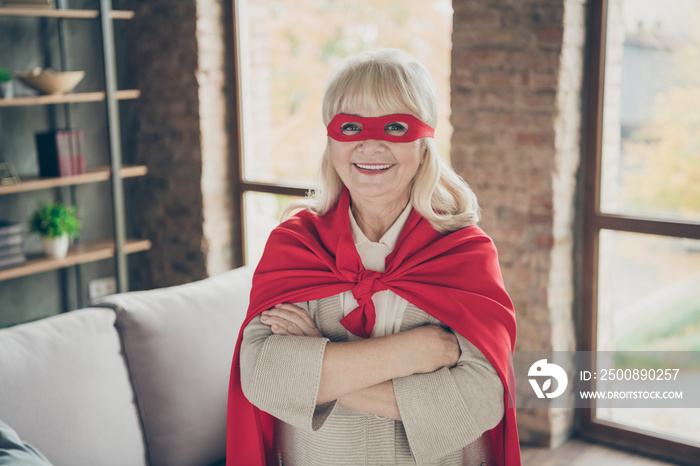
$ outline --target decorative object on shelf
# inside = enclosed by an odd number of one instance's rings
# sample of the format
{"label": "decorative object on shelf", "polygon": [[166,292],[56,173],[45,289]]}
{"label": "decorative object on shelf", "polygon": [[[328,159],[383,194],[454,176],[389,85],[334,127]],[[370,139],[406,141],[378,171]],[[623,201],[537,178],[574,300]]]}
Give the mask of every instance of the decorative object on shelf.
{"label": "decorative object on shelf", "polygon": [[39,177],[54,177],[76,175],[85,173],[84,137],[84,133],[82,129],[67,129],[63,130],[57,130],[41,133],[37,133],[35,136],[39,166]]}
{"label": "decorative object on shelf", "polygon": [[0,0],[0,6],[8,8],[55,8],[54,0]]}
{"label": "decorative object on shelf", "polygon": [[13,89],[13,84],[11,74],[9,70],[5,68],[0,68],[0,97],[2,98],[9,99],[13,98],[14,94]]}
{"label": "decorative object on shelf", "polygon": [[44,94],[58,95],[67,93],[73,89],[83,78],[85,73],[84,71],[69,71],[59,72],[48,69],[36,68],[27,73],[18,74],[17,77],[26,85]]}
{"label": "decorative object on shelf", "polygon": [[0,186],[5,186],[14,185],[20,182],[21,180],[14,168],[11,164],[0,159]]}
{"label": "decorative object on shelf", "polygon": [[21,264],[26,262],[24,228],[22,224],[0,219],[0,269],[3,269]]}
{"label": "decorative object on shelf", "polygon": [[42,238],[42,244],[44,251],[49,257],[56,258],[62,258],[66,256],[68,249],[70,239],[78,235],[81,228],[81,222],[77,217],[75,207],[70,206],[60,203],[46,203],[41,205],[31,218],[29,223],[31,232],[39,233]]}

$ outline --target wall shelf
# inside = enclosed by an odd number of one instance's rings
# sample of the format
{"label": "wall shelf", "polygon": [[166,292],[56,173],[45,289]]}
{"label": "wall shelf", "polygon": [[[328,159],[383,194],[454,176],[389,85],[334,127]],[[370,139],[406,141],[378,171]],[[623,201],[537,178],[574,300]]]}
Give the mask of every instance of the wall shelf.
{"label": "wall shelf", "polygon": [[[100,12],[97,10],[82,10],[60,9],[46,9],[26,8],[6,7],[0,9],[0,16],[40,17],[47,18],[93,19],[99,17]],[[132,19],[134,16],[134,12],[125,10],[111,10],[109,16],[113,19]]]}
{"label": "wall shelf", "polygon": [[[99,166],[97,167],[89,167],[84,174],[59,177],[41,178],[27,179],[13,185],[0,186],[0,195],[41,190],[51,188],[66,186],[71,186],[106,181],[110,180],[111,170],[109,166]],[[143,176],[147,174],[148,170],[146,166],[122,166],[120,173],[120,178],[127,178]]]}
{"label": "wall shelf", "polygon": [[[105,240],[82,243],[71,247],[66,257],[59,259],[54,259],[41,255],[42,256],[31,257],[22,265],[0,270],[0,281],[4,281],[12,279],[60,269],[80,264],[88,263],[111,258],[115,256],[115,245],[113,241]],[[124,248],[124,254],[130,254],[148,250],[152,247],[150,240],[139,240],[127,239]]]}
{"label": "wall shelf", "polygon": [[[72,103],[87,102],[95,102],[104,101],[106,94],[102,91],[96,92],[89,92],[54,95],[47,95],[19,97],[8,99],[0,99],[0,107],[13,107],[20,106],[43,105]],[[140,98],[140,90],[120,90],[116,92],[116,100],[130,100]]]}

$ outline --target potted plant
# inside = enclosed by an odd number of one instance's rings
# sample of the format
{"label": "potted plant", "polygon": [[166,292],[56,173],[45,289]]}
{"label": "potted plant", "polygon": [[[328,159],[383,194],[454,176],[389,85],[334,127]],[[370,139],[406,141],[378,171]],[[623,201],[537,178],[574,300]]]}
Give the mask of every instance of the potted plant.
{"label": "potted plant", "polygon": [[75,207],[71,207],[61,203],[53,203],[49,202],[43,204],[35,211],[30,220],[30,231],[35,232],[40,234],[42,238],[42,245],[44,250],[49,257],[56,258],[63,258],[67,253],[70,240],[79,234],[81,227],[81,221],[77,218]]}
{"label": "potted plant", "polygon": [[8,99],[13,97],[13,88],[11,79],[11,75],[9,70],[5,68],[0,68],[0,96]]}

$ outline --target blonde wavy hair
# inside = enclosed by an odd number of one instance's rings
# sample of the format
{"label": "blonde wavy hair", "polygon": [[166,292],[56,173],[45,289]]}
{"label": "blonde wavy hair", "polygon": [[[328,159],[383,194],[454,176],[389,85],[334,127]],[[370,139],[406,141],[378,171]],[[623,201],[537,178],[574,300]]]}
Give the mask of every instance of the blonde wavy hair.
{"label": "blonde wavy hair", "polygon": [[[323,121],[326,126],[337,113],[353,113],[353,109],[362,108],[379,111],[383,114],[410,113],[435,129],[438,119],[437,100],[434,83],[426,68],[409,53],[394,49],[380,49],[359,54],[346,60],[329,78],[324,94],[322,108]],[[439,232],[445,233],[476,224],[479,220],[479,209],[476,196],[465,181],[439,156],[436,144],[432,137],[425,137],[422,141],[425,157],[412,182],[411,197],[412,206]],[[315,188],[306,199],[293,202],[283,213],[283,219],[298,209],[309,210],[319,215],[323,215],[332,209],[338,201],[343,185],[331,161],[329,144],[327,144],[316,178]]]}

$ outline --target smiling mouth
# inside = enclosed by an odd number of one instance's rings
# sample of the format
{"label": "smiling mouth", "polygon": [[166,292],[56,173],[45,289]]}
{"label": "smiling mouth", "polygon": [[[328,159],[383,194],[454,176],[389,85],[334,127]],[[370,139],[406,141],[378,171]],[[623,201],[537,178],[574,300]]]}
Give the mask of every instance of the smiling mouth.
{"label": "smiling mouth", "polygon": [[393,166],[393,164],[359,164],[355,163],[353,165],[360,169],[366,170],[377,171],[383,171],[387,170]]}

